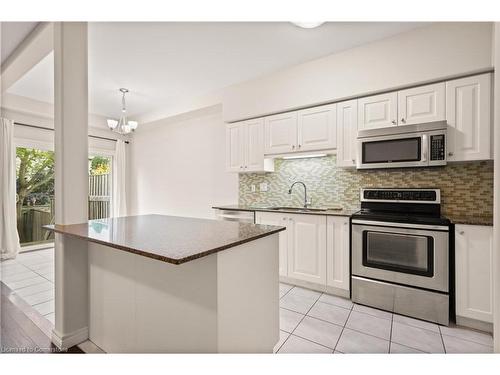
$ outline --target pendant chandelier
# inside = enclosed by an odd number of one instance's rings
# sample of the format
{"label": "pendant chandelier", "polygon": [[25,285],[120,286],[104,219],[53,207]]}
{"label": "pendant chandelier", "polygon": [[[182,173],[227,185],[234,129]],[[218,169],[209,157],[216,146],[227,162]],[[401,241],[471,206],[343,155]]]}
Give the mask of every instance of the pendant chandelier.
{"label": "pendant chandelier", "polygon": [[125,88],[120,88],[119,90],[122,94],[122,113],[119,120],[113,119],[108,119],[107,122],[108,126],[111,130],[120,134],[128,134],[136,130],[138,126],[138,122],[134,121],[129,121],[127,118],[127,112],[126,108],[125,95],[130,91]]}

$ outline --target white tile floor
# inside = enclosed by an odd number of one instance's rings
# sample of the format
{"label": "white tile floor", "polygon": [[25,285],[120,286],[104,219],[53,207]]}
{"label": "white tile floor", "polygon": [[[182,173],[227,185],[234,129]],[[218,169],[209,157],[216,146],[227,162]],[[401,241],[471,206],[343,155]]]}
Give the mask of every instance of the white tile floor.
{"label": "white tile floor", "polygon": [[21,253],[14,260],[8,260],[0,262],[0,280],[21,297],[36,310],[54,324],[54,248],[29,252]]}
{"label": "white tile floor", "polygon": [[352,303],[350,300],[280,283],[280,340],[274,350],[279,353],[448,353],[492,353],[493,340],[490,334],[459,327],[445,327]]}
{"label": "white tile floor", "polygon": [[[275,349],[279,353],[491,353],[493,344],[492,335],[460,327],[445,327],[352,303],[350,300],[280,283],[280,340]],[[19,254],[15,260],[1,261],[0,280],[50,321],[54,322],[54,248]]]}

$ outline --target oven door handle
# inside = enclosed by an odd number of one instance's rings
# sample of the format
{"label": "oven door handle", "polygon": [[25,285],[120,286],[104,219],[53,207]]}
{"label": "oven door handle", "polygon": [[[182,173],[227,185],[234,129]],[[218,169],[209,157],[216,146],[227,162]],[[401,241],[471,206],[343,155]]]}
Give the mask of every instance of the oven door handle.
{"label": "oven door handle", "polygon": [[445,231],[449,231],[449,226],[433,225],[418,224],[400,223],[391,222],[377,221],[373,221],[353,219],[351,224],[369,225],[383,227],[395,227],[415,229],[434,230]]}

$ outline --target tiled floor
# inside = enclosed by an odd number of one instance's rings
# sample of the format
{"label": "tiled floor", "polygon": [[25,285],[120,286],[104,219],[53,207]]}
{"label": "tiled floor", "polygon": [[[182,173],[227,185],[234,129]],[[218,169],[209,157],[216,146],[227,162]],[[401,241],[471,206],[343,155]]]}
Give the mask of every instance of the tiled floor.
{"label": "tiled floor", "polygon": [[46,317],[50,322],[54,323],[54,248],[30,252],[20,253],[15,260],[8,260],[0,262],[0,280],[22,298],[42,315]]}
{"label": "tiled floor", "polygon": [[[493,344],[492,335],[464,328],[454,327],[444,327],[434,324],[359,305],[353,304],[350,300],[280,283],[280,340],[275,349],[279,353],[491,353]],[[54,248],[19,254],[16,260],[1,261],[0,280],[50,321],[54,323]]]}
{"label": "tiled floor", "polygon": [[280,340],[275,349],[278,353],[444,353],[491,353],[493,344],[492,335],[460,327],[445,327],[352,303],[350,300],[280,283]]}

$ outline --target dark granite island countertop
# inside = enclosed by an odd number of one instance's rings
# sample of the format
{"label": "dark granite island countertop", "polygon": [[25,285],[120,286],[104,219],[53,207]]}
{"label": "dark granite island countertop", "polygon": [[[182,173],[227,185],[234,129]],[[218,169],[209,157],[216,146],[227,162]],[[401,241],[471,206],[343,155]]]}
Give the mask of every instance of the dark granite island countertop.
{"label": "dark granite island countertop", "polygon": [[181,264],[187,262],[285,230],[283,227],[224,221],[160,215],[139,215],[105,219],[91,220],[87,223],[67,225],[49,225],[43,227],[58,233],[76,237],[132,253],[174,264]]}

